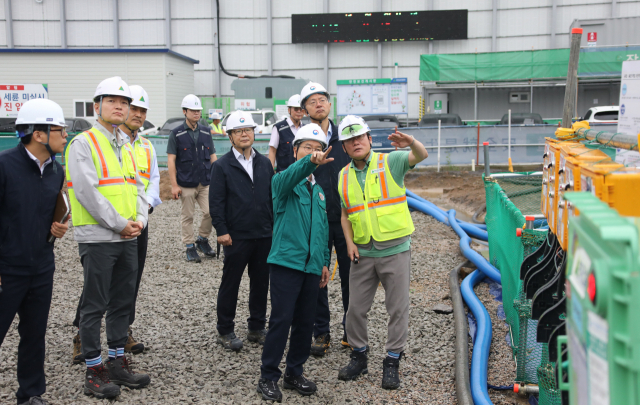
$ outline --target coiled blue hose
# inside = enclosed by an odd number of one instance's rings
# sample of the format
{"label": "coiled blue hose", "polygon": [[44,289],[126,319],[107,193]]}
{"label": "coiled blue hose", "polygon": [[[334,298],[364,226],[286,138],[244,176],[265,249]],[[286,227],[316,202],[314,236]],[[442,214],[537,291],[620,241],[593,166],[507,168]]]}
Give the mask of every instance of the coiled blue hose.
{"label": "coiled blue hose", "polygon": [[[408,196],[407,200],[409,207],[420,211],[435,218],[437,220],[447,225],[450,225],[446,212],[440,209],[431,203],[426,203],[420,200]],[[485,231],[471,224],[462,222],[460,225],[469,235],[481,240],[488,241],[488,233]],[[454,222],[459,223],[454,217]]]}
{"label": "coiled blue hose", "polygon": [[460,225],[455,219],[456,211],[452,209],[448,211],[448,215],[449,223],[453,230],[457,233],[460,238],[459,246],[464,256],[475,264],[481,272],[485,274],[485,275],[498,283],[501,283],[501,275],[499,271],[477,252],[470,247],[470,243],[471,241],[468,235],[463,230]]}
{"label": "coiled blue hose", "polygon": [[472,396],[475,405],[479,405],[492,404],[488,394],[487,383],[487,372],[488,360],[492,335],[492,325],[490,317],[487,311],[481,302],[474,293],[474,286],[478,284],[486,275],[481,271],[475,270],[463,280],[460,287],[462,296],[475,317],[477,322],[477,328],[475,341],[472,356],[470,376],[470,384]]}

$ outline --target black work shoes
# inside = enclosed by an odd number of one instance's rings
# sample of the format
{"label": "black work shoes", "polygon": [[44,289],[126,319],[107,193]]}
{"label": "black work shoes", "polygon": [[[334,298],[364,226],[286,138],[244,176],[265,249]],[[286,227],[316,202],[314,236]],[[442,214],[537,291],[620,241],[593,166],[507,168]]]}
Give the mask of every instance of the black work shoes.
{"label": "black work shoes", "polygon": [[117,397],[120,393],[120,388],[110,381],[109,373],[103,364],[91,368],[87,368],[85,376],[84,389],[84,395],[92,395],[99,399],[108,399]]}
{"label": "black work shoes", "polygon": [[232,351],[240,351],[243,347],[243,341],[236,337],[234,331],[226,335],[221,335],[219,334],[217,338],[217,342],[223,346],[225,350]]}
{"label": "black work shoes", "polygon": [[363,374],[367,374],[368,372],[367,366],[368,362],[367,354],[367,350],[363,351],[357,351],[353,350],[350,355],[350,361],[347,366],[346,366],[339,370],[338,379],[345,381],[355,380],[359,376]]}
{"label": "black work shoes", "polygon": [[130,367],[127,359],[124,357],[119,357],[114,360],[107,361],[105,365],[109,373],[109,377],[112,383],[118,385],[123,385],[129,388],[142,388],[150,384],[150,378],[148,374],[135,373]]}
{"label": "black work shoes", "polygon": [[393,390],[398,389],[400,385],[399,370],[399,362],[402,357],[403,353],[401,353],[398,359],[388,356],[384,359],[383,364],[383,377],[381,385],[383,389]]}
{"label": "black work shoes", "polygon": [[251,342],[257,343],[261,345],[264,345],[267,333],[265,329],[260,329],[262,330],[249,330],[247,336],[247,340]]}
{"label": "black work shoes", "polygon": [[288,389],[295,389],[300,395],[307,396],[311,395],[317,391],[317,387],[315,383],[309,380],[302,375],[296,376],[290,376],[285,373],[283,381],[283,388]]}
{"label": "black work shoes", "polygon": [[330,346],[331,339],[329,332],[324,334],[320,335],[316,338],[311,347],[310,352],[311,355],[322,357],[326,354]]}
{"label": "black work shoes", "polygon": [[257,392],[262,395],[262,399],[267,400],[271,400],[279,402],[282,402],[282,394],[280,390],[276,381],[273,381],[262,378],[260,378],[258,382],[257,388]]}
{"label": "black work shoes", "polygon": [[196,248],[201,251],[201,252],[207,256],[211,257],[215,257],[216,256],[216,252],[212,249],[209,243],[207,238],[204,238],[200,236],[197,237],[195,244]]}
{"label": "black work shoes", "polygon": [[201,263],[201,259],[197,252],[196,248],[194,247],[188,247],[186,250],[186,260],[189,262]]}

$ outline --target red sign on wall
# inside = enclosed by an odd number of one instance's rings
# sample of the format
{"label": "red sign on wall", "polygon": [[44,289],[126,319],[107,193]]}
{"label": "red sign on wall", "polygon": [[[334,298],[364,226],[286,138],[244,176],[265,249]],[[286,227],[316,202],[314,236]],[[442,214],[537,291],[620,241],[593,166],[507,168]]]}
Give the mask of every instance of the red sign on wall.
{"label": "red sign on wall", "polygon": [[597,32],[589,32],[587,35],[587,41],[590,42],[597,42]]}

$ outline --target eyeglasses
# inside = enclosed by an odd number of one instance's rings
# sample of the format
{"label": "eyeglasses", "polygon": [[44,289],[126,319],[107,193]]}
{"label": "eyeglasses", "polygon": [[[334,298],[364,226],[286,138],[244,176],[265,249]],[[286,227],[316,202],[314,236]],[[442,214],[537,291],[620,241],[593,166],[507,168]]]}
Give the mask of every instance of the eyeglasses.
{"label": "eyeglasses", "polygon": [[318,98],[320,99],[313,100],[306,103],[307,104],[312,107],[314,107],[317,105],[321,105],[329,103],[327,98]]}
{"label": "eyeglasses", "polygon": [[302,146],[302,147],[307,153],[318,152],[323,152],[323,149],[319,148],[313,148],[307,145]]}
{"label": "eyeglasses", "polygon": [[302,108],[298,107],[290,107],[288,108],[292,108],[294,112],[301,112],[302,110]]}
{"label": "eyeglasses", "polygon": [[233,130],[232,133],[232,134],[236,135],[240,135],[243,133],[249,134],[253,134],[254,132],[254,128],[244,128],[242,129]]}
{"label": "eyeglasses", "polygon": [[61,136],[62,135],[66,134],[66,130],[65,128],[61,128],[61,129],[50,130],[49,133],[57,132],[61,132]]}

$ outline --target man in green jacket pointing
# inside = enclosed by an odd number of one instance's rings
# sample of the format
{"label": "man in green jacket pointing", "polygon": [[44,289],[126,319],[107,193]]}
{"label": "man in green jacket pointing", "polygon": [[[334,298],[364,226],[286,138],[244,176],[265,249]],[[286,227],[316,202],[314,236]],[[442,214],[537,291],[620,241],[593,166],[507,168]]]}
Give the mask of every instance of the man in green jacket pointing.
{"label": "man in green jacket pointing", "polygon": [[294,389],[303,395],[311,395],[317,390],[316,385],[303,376],[303,365],[309,357],[314,323],[314,317],[318,291],[328,283],[329,275],[330,253],[328,247],[328,222],[326,212],[326,198],[323,190],[316,182],[312,173],[318,166],[331,162],[334,158],[327,158],[331,148],[323,152],[327,146],[325,134],[317,124],[308,124],[299,130],[294,139],[294,155],[297,161],[272,178],[272,195],[274,214],[274,227],[271,251],[268,259],[270,274],[271,315],[262,355],[261,376],[257,388],[263,399],[281,402],[282,395],[277,383],[281,375],[279,367],[291,328],[283,387],[287,389]]}

